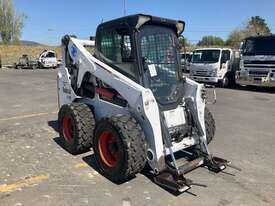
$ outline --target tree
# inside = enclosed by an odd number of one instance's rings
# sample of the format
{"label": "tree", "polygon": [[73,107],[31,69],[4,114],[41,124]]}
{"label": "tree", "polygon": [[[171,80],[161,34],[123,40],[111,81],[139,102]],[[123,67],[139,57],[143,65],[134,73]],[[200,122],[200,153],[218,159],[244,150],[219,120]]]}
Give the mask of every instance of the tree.
{"label": "tree", "polygon": [[200,46],[223,46],[224,44],[224,40],[222,38],[215,36],[211,36],[211,35],[209,36],[205,36],[201,38],[203,39],[199,41],[197,45]]}
{"label": "tree", "polygon": [[186,37],[181,36],[180,38],[179,36],[179,42],[181,50],[182,49],[185,47],[183,46],[188,47],[190,46],[190,42],[188,41]]}
{"label": "tree", "polygon": [[15,11],[12,0],[0,0],[0,33],[2,42],[6,44],[11,42],[14,41],[18,41],[21,35],[24,24],[26,17],[24,14],[19,14]]}
{"label": "tree", "polygon": [[259,16],[252,16],[249,21],[247,21],[244,27],[240,29],[237,29],[231,32],[226,42],[226,45],[237,48],[238,47],[240,46],[241,41],[247,37],[251,36],[260,35],[270,34],[271,32],[270,28],[268,26],[263,18]]}
{"label": "tree", "polygon": [[270,34],[271,32],[271,31],[267,24],[263,18],[259,16],[253,16],[247,23],[246,27],[245,28],[245,32],[247,32],[247,36],[258,35]]}
{"label": "tree", "polygon": [[246,36],[246,35],[244,31],[239,29],[235,29],[237,30],[232,31],[229,36],[226,42],[226,45],[236,48],[237,48],[241,45],[240,44],[242,41]]}

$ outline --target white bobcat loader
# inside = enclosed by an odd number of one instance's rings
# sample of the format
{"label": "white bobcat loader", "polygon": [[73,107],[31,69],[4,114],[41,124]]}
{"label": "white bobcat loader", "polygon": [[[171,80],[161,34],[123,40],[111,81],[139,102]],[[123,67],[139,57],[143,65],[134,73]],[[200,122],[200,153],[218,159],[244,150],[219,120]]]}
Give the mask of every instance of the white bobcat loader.
{"label": "white bobcat loader", "polygon": [[[102,174],[114,182],[123,182],[143,170],[146,163],[150,166],[156,183],[172,191],[183,192],[189,189],[194,183],[183,175],[200,166],[205,166],[212,171],[217,172],[224,170],[230,163],[226,160],[210,155],[207,144],[213,139],[215,131],[215,122],[210,112],[205,106],[206,91],[203,85],[182,76],[180,66],[179,45],[178,38],[184,30],[185,22],[177,21],[141,14],[121,18],[100,24],[97,29],[95,41],[80,40],[73,36],[66,35],[62,40],[63,63],[58,72],[59,116],[59,132],[65,148],[74,155],[92,147],[99,168]],[[181,164],[177,154],[181,152],[192,155],[193,159]],[[95,46],[95,54],[93,55],[85,48],[91,46]]]}

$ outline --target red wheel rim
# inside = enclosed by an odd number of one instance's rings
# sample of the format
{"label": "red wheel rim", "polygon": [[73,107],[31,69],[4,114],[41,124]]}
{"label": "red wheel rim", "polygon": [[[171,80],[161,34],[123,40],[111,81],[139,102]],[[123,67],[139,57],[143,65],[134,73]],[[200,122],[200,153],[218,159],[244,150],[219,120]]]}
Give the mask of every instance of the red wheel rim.
{"label": "red wheel rim", "polygon": [[64,116],[63,121],[63,135],[66,141],[70,143],[74,142],[73,141],[72,123],[72,121],[70,117],[66,116]]}
{"label": "red wheel rim", "polygon": [[116,137],[108,131],[104,131],[101,135],[99,139],[99,151],[101,158],[106,165],[110,167],[115,167],[119,161],[120,157],[119,152],[118,142],[118,138]]}

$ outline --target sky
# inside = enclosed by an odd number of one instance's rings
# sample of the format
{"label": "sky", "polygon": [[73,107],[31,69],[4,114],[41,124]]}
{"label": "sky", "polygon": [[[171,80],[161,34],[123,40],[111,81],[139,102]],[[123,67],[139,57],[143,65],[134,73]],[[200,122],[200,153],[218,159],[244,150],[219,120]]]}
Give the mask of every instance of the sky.
{"label": "sky", "polygon": [[[184,20],[186,24],[185,32],[182,34],[192,43],[196,43],[205,35],[215,35],[226,39],[232,30],[242,27],[250,17],[258,15],[264,18],[274,34],[275,32],[275,0],[186,0],[125,0],[126,4],[126,15],[138,13],[142,13],[179,20]],[[14,4],[17,11],[23,13],[27,16],[21,39],[34,41],[45,44],[52,45],[59,45],[62,37],[66,34],[74,34],[80,38],[87,39],[91,36],[95,36],[96,26],[103,21],[107,21],[124,15],[124,0],[14,0]]]}

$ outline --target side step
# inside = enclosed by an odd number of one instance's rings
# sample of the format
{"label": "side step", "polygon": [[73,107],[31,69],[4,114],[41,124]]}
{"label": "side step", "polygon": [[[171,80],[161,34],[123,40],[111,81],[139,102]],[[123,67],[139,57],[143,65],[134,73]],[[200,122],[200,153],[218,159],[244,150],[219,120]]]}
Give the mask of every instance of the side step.
{"label": "side step", "polygon": [[205,158],[201,157],[199,158],[198,158],[189,162],[186,163],[178,168],[180,174],[185,174],[197,168],[198,167],[199,167],[204,164],[204,159]]}

